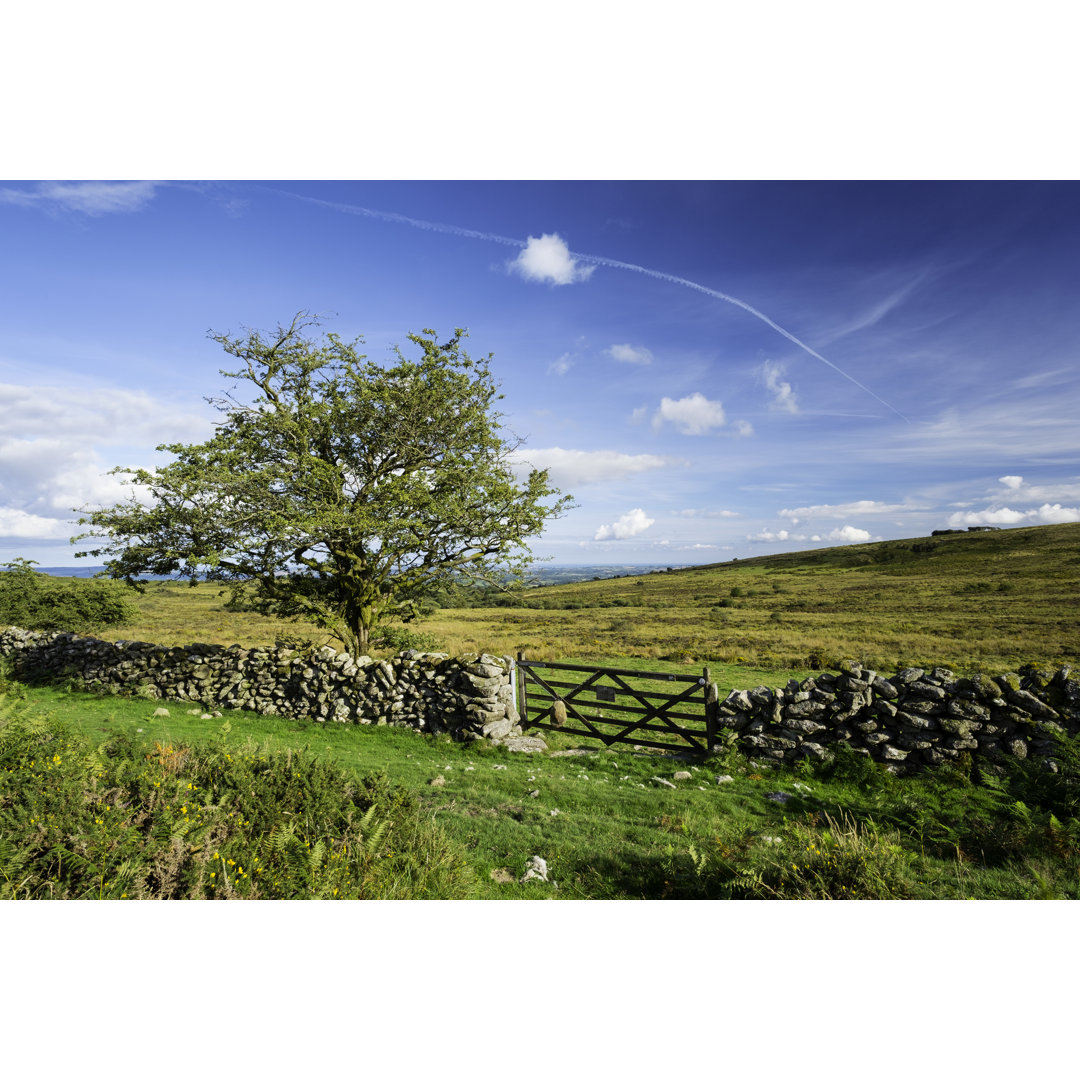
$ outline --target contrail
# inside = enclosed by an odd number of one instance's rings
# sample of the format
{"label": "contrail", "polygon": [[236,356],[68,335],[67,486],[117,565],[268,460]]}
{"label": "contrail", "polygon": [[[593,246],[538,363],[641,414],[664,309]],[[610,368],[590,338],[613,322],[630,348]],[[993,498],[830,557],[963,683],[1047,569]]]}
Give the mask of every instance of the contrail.
{"label": "contrail", "polygon": [[906,422],[910,423],[909,419],[863,384],[786,330],[760,311],[744,301],[722,292],[671,274],[608,258],[570,252],[573,257],[598,265],[637,272],[661,280],[687,287],[736,306],[748,312],[875,399]]}
{"label": "contrail", "polygon": [[[678,276],[606,257],[567,251],[572,258],[600,266],[635,272],[660,280],[686,287],[739,307],[761,321],[813,357],[859,388],[906,422],[911,423],[907,417],[860,382],[751,305],[733,296]],[[263,190],[344,213],[407,226],[419,229],[485,241],[523,249],[528,248],[528,242],[491,233],[408,217],[404,215],[325,200],[271,188],[264,187]]]}

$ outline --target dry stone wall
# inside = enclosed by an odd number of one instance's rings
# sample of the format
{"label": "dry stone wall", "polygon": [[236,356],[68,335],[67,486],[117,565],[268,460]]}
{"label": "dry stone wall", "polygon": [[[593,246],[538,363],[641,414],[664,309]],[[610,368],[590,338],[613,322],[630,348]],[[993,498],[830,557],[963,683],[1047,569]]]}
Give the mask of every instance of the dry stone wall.
{"label": "dry stone wall", "polygon": [[718,708],[718,726],[731,732],[738,747],[761,766],[829,756],[831,746],[842,743],[879,761],[895,772],[906,772],[959,759],[965,753],[991,760],[1037,756],[1053,767],[1054,733],[1076,734],[1080,729],[1080,683],[1066,666],[1051,672],[1030,667],[994,678],[982,675],[958,679],[950,669],[907,668],[888,679],[855,663],[845,662],[838,673],[825,673],[778,688],[761,687],[730,693]]}
{"label": "dry stone wall", "polygon": [[442,653],[403,652],[387,661],[322,648],[305,655],[280,647],[241,648],[199,644],[169,647],[133,641],[109,642],[68,633],[41,633],[12,628],[0,632],[0,654],[9,657],[19,677],[70,679],[89,692],[129,694],[294,717],[312,717],[318,720],[412,727],[430,733],[446,732],[463,739],[486,737],[497,742],[522,734],[512,692],[513,659],[486,654],[454,659]]}
{"label": "dry stone wall", "polygon": [[[41,633],[12,628],[0,632],[0,656],[7,656],[20,677],[69,679],[87,691],[130,694],[326,721],[405,726],[466,739],[486,738],[519,749],[532,740],[524,739],[514,700],[512,658],[488,654],[459,658],[408,650],[387,661],[322,648],[306,655],[283,648],[200,645],[170,647],[127,641],[112,643],[68,633]],[[945,668],[908,668],[888,678],[852,662],[782,687],[732,691],[717,707],[717,727],[760,766],[826,758],[840,742],[900,773],[972,755],[987,759],[1038,757],[1052,765],[1056,733],[1080,733],[1080,683],[1066,666],[1051,672],[1032,667],[992,678],[981,674],[961,679]]]}

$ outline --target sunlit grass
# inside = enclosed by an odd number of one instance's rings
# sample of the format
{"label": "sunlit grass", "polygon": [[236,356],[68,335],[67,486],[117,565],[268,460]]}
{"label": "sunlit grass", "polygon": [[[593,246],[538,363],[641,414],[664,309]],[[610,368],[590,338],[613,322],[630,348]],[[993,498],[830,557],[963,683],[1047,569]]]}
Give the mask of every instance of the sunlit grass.
{"label": "sunlit grass", "polygon": [[[596,662],[634,659],[670,664],[687,673],[704,665],[746,668],[745,680],[761,677],[755,673],[801,672],[851,658],[882,672],[906,666],[947,666],[959,671],[1003,671],[1028,663],[1076,663],[1080,650],[1080,525],[1066,525],[856,546],[727,563],[708,567],[527,590],[513,607],[441,609],[409,626],[452,656],[482,651],[541,660],[576,658]],[[227,593],[211,584],[151,583],[136,601],[140,614],[134,622],[101,635],[111,640],[135,639],[171,646],[192,643],[264,645],[299,636],[340,648],[340,642],[312,626],[226,609]]]}
{"label": "sunlit grass", "polygon": [[[167,705],[169,716],[154,716],[161,703],[22,687],[30,725],[51,714],[33,746],[0,739],[8,749],[0,785],[0,831],[14,843],[0,847],[0,866],[14,896],[45,895],[58,870],[79,896],[145,896],[148,881],[170,885],[171,895],[236,896],[434,895],[486,898],[753,898],[1076,898],[1080,881],[1080,833],[1075,795],[1080,746],[1064,757],[1062,773],[1050,775],[1032,762],[1013,762],[1014,775],[999,778],[947,771],[911,778],[894,777],[872,761],[841,755],[835,764],[758,771],[737,754],[681,759],[624,748],[610,751],[552,732],[544,755],[516,754],[484,744],[467,745],[402,729],[314,723],[233,711],[203,720],[189,702]],[[373,775],[383,778],[367,787],[389,815],[397,805],[420,809],[396,834],[416,846],[382,845],[377,816],[364,824],[362,805],[352,821],[369,852],[350,861],[331,858],[342,825],[333,816],[334,792]],[[156,830],[161,840],[152,878],[140,871],[144,839]],[[534,854],[547,860],[550,883],[520,881]],[[83,858],[65,870],[49,860],[61,844]],[[104,757],[80,748],[79,739],[114,748]],[[287,833],[287,822],[303,818],[303,835]],[[312,852],[322,838],[324,847],[313,876]],[[282,774],[270,771],[273,759],[289,763]],[[587,753],[555,757],[568,748]]]}

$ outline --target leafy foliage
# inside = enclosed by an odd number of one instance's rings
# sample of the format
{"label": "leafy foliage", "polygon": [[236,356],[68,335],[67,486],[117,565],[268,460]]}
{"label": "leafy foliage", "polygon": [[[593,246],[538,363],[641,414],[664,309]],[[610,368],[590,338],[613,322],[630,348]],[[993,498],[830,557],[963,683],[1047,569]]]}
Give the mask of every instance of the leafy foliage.
{"label": "leafy foliage", "polygon": [[360,781],[336,767],[301,753],[273,754],[250,744],[233,748],[224,736],[216,744],[195,748],[158,741],[150,751],[129,736],[116,737],[95,748],[55,719],[28,715],[19,698],[0,698],[0,898],[274,898],[451,898],[468,896],[472,876],[460,853],[431,822],[422,817],[414,799],[377,774]]}
{"label": "leafy foliage", "polygon": [[242,366],[221,374],[246,384],[255,399],[245,402],[229,393],[213,402],[224,415],[213,438],[202,445],[161,445],[177,459],[158,471],[114,469],[150,493],[150,507],[134,498],[110,508],[84,511],[89,536],[108,538],[105,545],[84,554],[105,557],[111,574],[128,579],[145,572],[230,582],[234,605],[280,616],[307,619],[336,633],[350,650],[363,651],[380,619],[414,617],[421,594],[443,579],[503,583],[507,573],[522,574],[531,557],[525,542],[571,503],[549,484],[546,471],[532,470],[520,486],[511,467],[518,442],[504,435],[494,404],[499,395],[486,360],[474,361],[462,350],[463,329],[441,345],[432,329],[408,336],[421,355],[387,367],[368,360],[333,333],[320,342],[303,335],[317,320],[301,314],[269,336],[250,330],[242,337],[211,335]]}
{"label": "leafy foliage", "polygon": [[134,591],[120,583],[100,580],[54,577],[34,570],[35,562],[20,558],[4,565],[0,572],[0,625],[14,625],[26,630],[90,632],[129,622],[139,614],[130,597]]}

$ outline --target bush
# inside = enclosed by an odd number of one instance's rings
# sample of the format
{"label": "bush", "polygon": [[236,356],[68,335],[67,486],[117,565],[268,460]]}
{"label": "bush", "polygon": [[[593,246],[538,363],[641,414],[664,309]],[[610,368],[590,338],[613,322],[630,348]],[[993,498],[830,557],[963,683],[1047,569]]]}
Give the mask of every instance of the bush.
{"label": "bush", "polygon": [[439,650],[439,642],[434,636],[402,626],[381,625],[373,631],[370,643],[373,647],[387,649],[397,652],[412,649],[424,652]]}
{"label": "bush", "polygon": [[138,610],[129,598],[133,590],[122,583],[92,579],[58,578],[33,570],[33,561],[18,559],[0,569],[0,625],[13,625],[27,630],[89,632],[126,623],[137,616]]}
{"label": "bush", "polygon": [[140,744],[125,735],[96,748],[52,719],[29,716],[20,699],[0,697],[0,899],[201,899],[228,898],[271,899],[466,898],[475,881],[463,855],[420,810],[413,796],[391,786],[381,773],[360,780],[337,767],[302,753],[276,754],[251,745],[230,746],[224,736],[216,746],[195,748],[168,743]]}
{"label": "bush", "polygon": [[809,822],[786,824],[777,836],[763,838],[751,832],[738,835],[698,835],[692,826],[683,825],[687,858],[672,874],[671,885],[687,898],[768,900],[829,899],[905,899],[914,897],[915,856],[904,850],[900,833],[880,830],[870,819],[861,824],[845,813],[836,819],[822,813]]}

